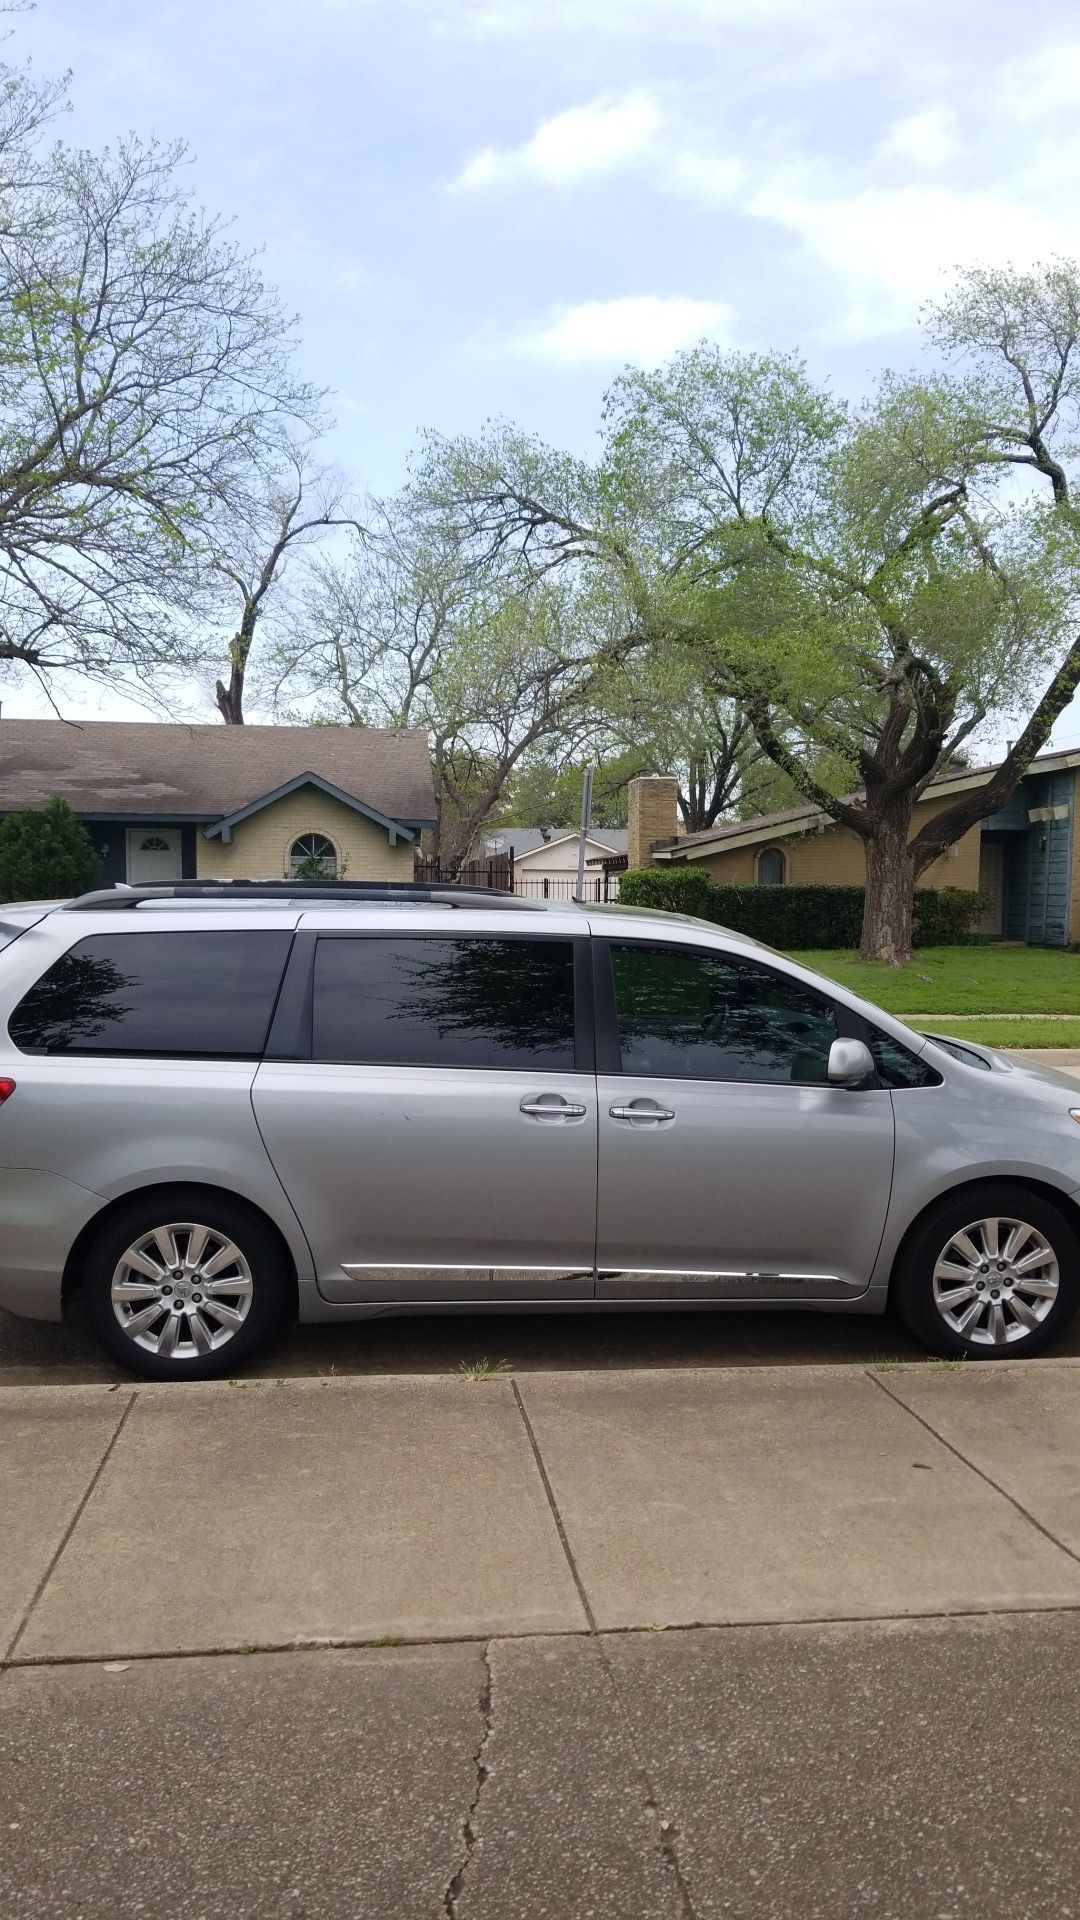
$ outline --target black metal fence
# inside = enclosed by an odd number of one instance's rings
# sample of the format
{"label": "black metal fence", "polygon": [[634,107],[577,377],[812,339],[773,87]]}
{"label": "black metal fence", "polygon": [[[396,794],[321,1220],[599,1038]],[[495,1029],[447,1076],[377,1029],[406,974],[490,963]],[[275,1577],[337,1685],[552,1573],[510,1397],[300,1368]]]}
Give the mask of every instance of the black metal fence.
{"label": "black metal fence", "polygon": [[[524,898],[563,900],[570,901],[578,897],[576,877],[561,875],[529,875],[516,868],[512,855],[506,853],[478,862],[467,863],[457,867],[431,856],[416,856],[414,876],[416,880],[431,885],[459,885],[472,888],[512,891]],[[586,872],[580,898],[587,902],[615,901],[619,894],[619,873],[592,868]]]}

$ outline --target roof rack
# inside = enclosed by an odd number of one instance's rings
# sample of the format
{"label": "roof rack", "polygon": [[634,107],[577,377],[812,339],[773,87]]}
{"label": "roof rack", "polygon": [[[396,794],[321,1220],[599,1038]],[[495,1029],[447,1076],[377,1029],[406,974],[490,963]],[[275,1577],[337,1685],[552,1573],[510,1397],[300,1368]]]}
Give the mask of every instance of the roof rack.
{"label": "roof rack", "polygon": [[542,902],[526,900],[510,891],[408,882],[381,881],[363,882],[304,880],[265,881],[239,879],[170,882],[118,883],[114,887],[93,890],[67,901],[64,911],[131,910],[150,901],[186,901],[238,899],[247,902],[261,899],[306,903],[338,900],[373,904],[406,901],[462,908],[481,906],[502,909],[543,910]]}

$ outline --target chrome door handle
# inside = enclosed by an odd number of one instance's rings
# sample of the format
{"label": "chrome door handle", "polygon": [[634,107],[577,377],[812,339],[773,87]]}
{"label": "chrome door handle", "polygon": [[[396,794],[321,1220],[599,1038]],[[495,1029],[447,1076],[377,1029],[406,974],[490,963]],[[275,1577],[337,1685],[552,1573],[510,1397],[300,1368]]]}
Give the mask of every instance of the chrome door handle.
{"label": "chrome door handle", "polygon": [[588,1108],[583,1104],[569,1102],[561,1097],[555,1097],[527,1099],[521,1101],[519,1111],[524,1115],[541,1119],[551,1119],[580,1118],[585,1117]]}
{"label": "chrome door handle", "polygon": [[647,1107],[632,1105],[614,1105],[609,1108],[609,1117],[635,1122],[650,1122],[655,1123],[673,1120],[676,1116],[673,1110],[656,1106]]}

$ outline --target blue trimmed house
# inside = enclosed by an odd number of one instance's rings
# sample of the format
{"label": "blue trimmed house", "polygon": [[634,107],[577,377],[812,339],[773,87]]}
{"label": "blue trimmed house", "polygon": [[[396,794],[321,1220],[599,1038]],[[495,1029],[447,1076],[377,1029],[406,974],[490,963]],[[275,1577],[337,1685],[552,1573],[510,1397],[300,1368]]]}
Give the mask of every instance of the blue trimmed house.
{"label": "blue trimmed house", "polygon": [[359,879],[410,879],[422,830],[435,824],[435,797],[426,735],[423,731],[341,727],[185,725],[135,722],[0,719],[0,815],[45,805],[54,794],[64,798],[83,822],[100,855],[105,882],[202,878],[282,879],[304,875]]}

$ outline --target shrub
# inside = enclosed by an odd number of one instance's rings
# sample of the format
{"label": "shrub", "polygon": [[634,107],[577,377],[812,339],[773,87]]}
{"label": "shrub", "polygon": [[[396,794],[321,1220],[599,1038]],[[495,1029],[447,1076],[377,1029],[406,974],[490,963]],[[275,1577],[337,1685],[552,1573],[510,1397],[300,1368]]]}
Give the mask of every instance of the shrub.
{"label": "shrub", "polygon": [[100,861],[84,828],[66,801],[54,796],[43,809],[14,812],[0,822],[0,902],[73,896],[100,883]]}
{"label": "shrub", "polygon": [[[717,923],[782,949],[857,948],[861,937],[865,889],[856,885],[715,886],[705,868],[674,867],[632,870],[621,876],[620,899],[624,904],[689,914]],[[975,938],[973,930],[989,902],[984,892],[952,888],[918,890],[915,897],[914,938],[916,946],[961,943]]]}

